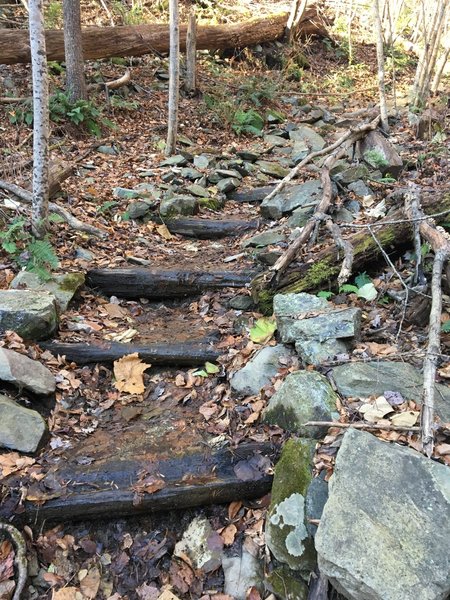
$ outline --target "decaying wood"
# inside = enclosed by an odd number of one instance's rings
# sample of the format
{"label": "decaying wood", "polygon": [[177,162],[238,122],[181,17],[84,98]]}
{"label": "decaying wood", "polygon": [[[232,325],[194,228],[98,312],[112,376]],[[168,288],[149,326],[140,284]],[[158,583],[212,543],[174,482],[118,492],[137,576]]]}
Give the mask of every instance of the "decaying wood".
{"label": "decaying wood", "polygon": [[[433,430],[434,420],[434,410],[435,380],[437,365],[440,355],[440,339],[442,304],[442,292],[441,283],[444,265],[450,255],[450,241],[444,231],[439,231],[432,221],[420,221],[419,229],[421,234],[430,244],[435,254],[433,266],[431,289],[432,299],[429,323],[428,343],[424,363],[424,380],[421,409],[421,422],[422,432],[421,439],[424,453],[430,458],[434,448],[434,434]],[[407,215],[411,218],[422,217],[423,213],[420,207],[419,187],[410,183],[409,192],[406,197],[405,208]]]}
{"label": "decaying wood", "polygon": [[273,185],[264,186],[245,190],[236,191],[227,195],[228,199],[237,202],[246,202],[250,203],[257,202],[262,202],[275,188],[277,184],[271,184]]}
{"label": "decaying wood", "polygon": [[[49,166],[49,196],[50,198],[61,191],[61,184],[73,174],[74,169],[73,165],[64,161],[58,160],[51,160]],[[24,184],[24,189],[31,190],[31,182],[25,185]]]}
{"label": "decaying wood", "polygon": [[[327,288],[330,282],[334,283],[341,269],[342,258],[335,245],[330,245],[317,252],[312,256],[306,256],[304,261],[293,264],[282,277],[276,290],[269,288],[268,283],[263,276],[259,276],[252,281],[252,294],[254,298],[267,313],[272,311],[272,298],[275,293],[303,292]],[[413,234],[410,222],[405,218],[403,209],[396,209],[382,219],[370,225],[382,246],[389,252],[410,242]],[[345,237],[354,249],[353,270],[363,270],[367,264],[377,259],[381,253],[379,246],[369,234],[368,228],[360,225],[355,232]],[[434,193],[424,195],[422,202],[422,207],[425,214],[436,214],[450,209],[450,193]],[[444,214],[436,217],[437,222],[445,220],[449,217]]]}
{"label": "decaying wood", "polygon": [[116,269],[95,269],[88,272],[86,281],[89,286],[99,290],[108,295],[114,295],[125,298],[171,298],[198,294],[205,290],[225,288],[241,288],[249,284],[254,273],[248,272],[219,271],[215,272],[171,270],[162,270],[142,268],[120,268]]}
{"label": "decaying wood", "polygon": [[[49,202],[49,208],[50,212],[55,213],[62,217],[68,224],[72,228],[77,231],[83,232],[103,239],[107,237],[107,233],[91,225],[84,223],[72,215],[69,211],[55,203]],[[28,205],[31,205],[32,201],[32,196],[30,192],[14,184],[9,183],[3,180],[0,180],[0,188],[14,195],[19,201]]]}
{"label": "decaying wood", "polygon": [[[72,457],[62,461],[51,474],[52,481],[61,481],[60,496],[55,498],[52,488],[51,498],[47,500],[45,492],[33,503],[25,500],[21,519],[29,521],[58,521],[100,518],[115,518],[128,515],[135,515],[164,510],[173,510],[206,505],[227,503],[235,500],[259,498],[271,490],[272,475],[255,472],[255,478],[245,480],[239,476],[236,466],[241,461],[247,461],[258,457],[267,458],[269,466],[276,458],[277,450],[269,444],[248,443],[240,445],[237,449],[227,448],[213,451],[204,443],[202,448],[198,447],[183,452],[160,448],[138,452],[132,457],[111,457],[111,452],[118,450],[113,448],[107,458],[96,458],[89,464],[77,464]],[[155,478],[161,482],[162,488],[152,492],[139,492],[139,479],[153,464],[157,469]]]}
{"label": "decaying wood", "polygon": [[126,355],[137,353],[141,359],[156,365],[173,365],[194,366],[202,364],[207,361],[214,362],[220,354],[219,350],[215,349],[210,340],[205,339],[193,342],[163,343],[155,343],[147,345],[139,344],[111,342],[71,343],[66,343],[55,341],[39,342],[42,348],[49,351],[56,356],[65,356],[67,361],[72,361],[78,364],[100,363],[110,363]]}
{"label": "decaying wood", "polygon": [[131,71],[127,68],[126,71],[121,77],[111,81],[105,83],[104,86],[109,90],[116,90],[130,83],[131,79]]}
{"label": "decaying wood", "polygon": [[192,217],[180,217],[182,218],[173,219],[166,222],[167,227],[171,233],[199,239],[215,239],[223,237],[241,235],[246,232],[259,227],[260,221],[258,220],[247,221],[237,220],[215,220],[203,219]]}
{"label": "decaying wood", "polygon": [[8,523],[0,522],[0,534],[5,534],[10,540],[14,549],[14,565],[16,569],[16,573],[17,579],[12,600],[20,600],[28,577],[28,566],[26,546],[23,536],[16,527]]}
{"label": "decaying wood", "polygon": [[415,426],[409,427],[369,423],[360,422],[354,423],[344,423],[336,421],[310,421],[303,424],[302,427],[315,426],[321,426],[341,428],[346,429],[351,428],[363,430],[368,430],[372,429],[386,431],[413,432],[419,432],[422,428]]}
{"label": "decaying wood", "polygon": [[[90,27],[82,30],[83,53],[85,60],[125,56],[140,56],[154,52],[164,53],[169,51],[169,26],[164,24],[115,27]],[[198,26],[197,31],[197,49],[217,50],[231,48],[241,48],[275,40],[283,36],[288,16],[286,13],[255,19],[242,23],[213,26]],[[30,52],[27,30],[0,29],[0,64],[30,63]],[[298,33],[306,35],[326,35],[327,33],[318,16],[316,8],[313,6],[304,12]],[[63,30],[46,30],[47,57],[48,61],[64,61]],[[180,50],[185,51],[187,26],[181,26],[180,31]]]}

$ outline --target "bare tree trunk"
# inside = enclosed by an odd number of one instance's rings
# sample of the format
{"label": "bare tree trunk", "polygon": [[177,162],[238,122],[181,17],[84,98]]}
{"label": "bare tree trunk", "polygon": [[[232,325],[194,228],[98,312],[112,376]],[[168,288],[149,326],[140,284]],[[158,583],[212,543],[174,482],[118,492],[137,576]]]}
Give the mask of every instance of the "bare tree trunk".
{"label": "bare tree trunk", "polygon": [[192,11],[189,16],[186,43],[186,68],[185,91],[188,93],[193,94],[196,89],[196,17],[194,11]]}
{"label": "bare tree trunk", "polygon": [[176,146],[178,119],[179,74],[179,19],[178,0],[170,0],[169,8],[170,14],[170,51],[169,74],[169,92],[168,115],[168,129],[165,153],[168,156],[175,152]]}
{"label": "bare tree trunk", "polygon": [[383,35],[380,14],[379,0],[374,0],[374,17],[376,33],[376,48],[377,52],[378,74],[379,89],[381,122],[382,128],[385,132],[389,131],[388,117],[386,100],[385,81],[384,60],[383,39]]}
{"label": "bare tree trunk", "polygon": [[48,165],[49,111],[48,75],[44,29],[43,6],[42,0],[29,0],[29,20],[30,46],[32,66],[33,96],[33,189],[32,208],[32,232],[38,238],[45,237],[47,220],[49,195]]}
{"label": "bare tree trunk", "polygon": [[302,17],[307,5],[307,0],[292,0],[291,8],[287,24],[286,23],[285,39],[286,43],[290,43],[295,34],[296,29]]}
{"label": "bare tree trunk", "polygon": [[64,40],[66,71],[66,91],[71,102],[75,102],[87,98],[87,90],[85,81],[83,55],[81,27],[80,0],[63,0]]}

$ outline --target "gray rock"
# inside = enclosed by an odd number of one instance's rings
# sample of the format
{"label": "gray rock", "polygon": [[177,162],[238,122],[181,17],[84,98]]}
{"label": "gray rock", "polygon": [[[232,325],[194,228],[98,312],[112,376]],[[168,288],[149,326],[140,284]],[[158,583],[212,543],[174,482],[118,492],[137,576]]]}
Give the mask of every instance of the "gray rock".
{"label": "gray rock", "polygon": [[335,359],[336,355],[346,354],[350,351],[352,343],[337,339],[329,339],[322,341],[307,339],[302,340],[297,340],[295,344],[295,349],[302,360],[304,364],[317,366],[321,364]]}
{"label": "gray rock", "polygon": [[305,497],[312,478],[312,457],[314,453],[315,441],[302,439],[290,439],[285,443],[280,459],[275,468],[271,501],[266,521],[265,535],[267,544],[272,553],[278,561],[287,565],[293,570],[298,571],[307,577],[314,568],[316,561],[315,551],[312,539],[308,532],[305,508]]}
{"label": "gray rock", "polygon": [[194,197],[186,195],[179,195],[164,199],[160,202],[160,213],[162,217],[170,218],[176,215],[185,215],[183,216],[193,215],[198,212],[198,202]]}
{"label": "gray rock", "polygon": [[257,164],[259,168],[262,173],[276,178],[283,179],[289,172],[289,170],[281,166],[280,164],[272,162],[262,160],[258,160],[256,164]]}
{"label": "gray rock", "polygon": [[181,154],[177,154],[169,157],[161,162],[159,166],[161,167],[168,166],[178,166],[182,167],[188,164],[188,160],[185,156]]}
{"label": "gray rock", "polygon": [[259,261],[262,264],[270,266],[273,266],[281,255],[281,252],[258,251],[254,255],[255,259]]}
{"label": "gray rock", "polygon": [[[194,181],[201,178],[203,174],[198,171],[198,170],[191,167],[185,167],[181,169],[180,175],[185,178]],[[195,163],[195,159],[200,157],[195,157],[194,160],[194,165]]]}
{"label": "gray rock", "polygon": [[241,180],[242,176],[239,171],[238,171],[234,169],[217,169],[215,172],[219,177],[223,179],[230,178],[235,178]]}
{"label": "gray rock", "polygon": [[245,311],[250,310],[255,306],[254,302],[251,296],[245,295],[237,295],[230,299],[229,304],[230,308],[237,310]]}
{"label": "gray rock", "polygon": [[317,531],[318,526],[310,521],[312,520],[316,520],[320,521],[326,503],[328,499],[328,482],[325,480],[326,470],[322,470],[319,476],[313,478],[307,490],[305,501],[306,522],[308,531],[311,536],[314,537]]}
{"label": "gray rock", "polygon": [[20,389],[24,388],[40,395],[49,395],[53,393],[56,387],[55,378],[51,372],[43,365],[37,361],[17,352],[4,348],[0,348],[0,380],[12,383]]}
{"label": "gray rock", "polygon": [[289,431],[295,432],[305,437],[319,438],[326,434],[327,426],[302,427],[306,421],[331,421],[340,417],[336,410],[336,403],[337,397],[325,377],[314,371],[298,371],[288,375],[280,388],[271,398],[268,405],[263,414],[264,421],[270,424],[277,425]]}
{"label": "gray rock", "polygon": [[94,257],[93,253],[83,248],[79,247],[75,249],[75,258],[76,258],[87,261],[92,261]]}
{"label": "gray rock", "polygon": [[151,206],[148,202],[142,201],[136,201],[129,204],[127,210],[130,219],[136,219],[141,218],[148,214],[151,210]]}
{"label": "gray rock", "polygon": [[224,585],[224,592],[236,600],[246,600],[248,589],[254,586],[262,592],[263,590],[263,568],[261,562],[243,548],[241,556],[229,557],[222,558],[222,565],[225,580]]}
{"label": "gray rock", "polygon": [[35,453],[47,431],[47,427],[45,421],[36,411],[25,408],[15,402],[4,395],[0,395],[0,446],[21,452]]}
{"label": "gray rock", "polygon": [[[338,366],[333,369],[333,377],[339,393],[345,396],[354,396],[367,397],[373,395],[381,395],[386,391],[400,392],[406,400],[410,399],[420,404],[423,386],[423,375],[414,367],[406,363],[387,361],[371,361],[363,363],[355,363]],[[445,384],[435,384],[435,402],[437,413],[445,423],[450,421],[450,390]]]}
{"label": "gray rock", "polygon": [[353,183],[358,180],[365,179],[369,178],[369,170],[363,163],[353,166],[339,172],[334,178],[344,184],[349,184]]}
{"label": "gray rock", "polygon": [[340,207],[334,214],[333,216],[333,220],[337,223],[350,223],[354,221],[354,216],[351,211],[344,207]]}
{"label": "gray rock", "polygon": [[347,186],[348,190],[353,192],[358,198],[363,198],[366,196],[372,195],[373,191],[361,180],[356,180],[351,183]]}
{"label": "gray rock", "polygon": [[115,147],[106,145],[101,145],[96,148],[97,152],[104,154],[116,156],[120,153],[119,152]]}
{"label": "gray rock", "polygon": [[138,171],[137,175],[142,178],[149,177],[153,177],[156,175],[155,171],[151,170],[144,170],[142,171]]}
{"label": "gray rock", "polygon": [[310,152],[308,145],[305,141],[301,140],[294,143],[291,154],[293,160],[295,164],[301,162]]}
{"label": "gray rock", "polygon": [[358,338],[360,334],[361,320],[361,310],[358,308],[347,308],[330,310],[308,318],[302,318],[298,320],[287,318],[277,318],[278,332],[281,338],[284,343],[290,343],[305,339],[311,339],[321,342],[329,339]]}
{"label": "gray rock", "polygon": [[264,142],[273,147],[283,147],[287,145],[288,141],[285,139],[277,135],[269,134],[264,136]]}
{"label": "gray rock", "polygon": [[298,120],[302,123],[308,124],[312,124],[322,119],[324,115],[324,110],[318,107],[314,108],[312,108],[303,116]]}
{"label": "gray rock", "polygon": [[256,235],[246,240],[242,243],[242,247],[247,247],[251,246],[256,247],[264,247],[281,242],[286,240],[286,234],[279,230],[269,230]]}
{"label": "gray rock", "polygon": [[210,158],[208,156],[204,155],[198,155],[194,157],[194,161],[193,162],[195,167],[199,169],[205,169],[209,166],[210,162]]}
{"label": "gray rock", "polygon": [[54,297],[56,302],[57,308],[60,313],[66,311],[70,302],[78,290],[84,285],[85,279],[85,274],[78,272],[69,273],[61,275],[54,275],[51,280],[43,282],[39,278],[35,273],[25,271],[21,271],[12,281],[10,285],[10,289],[18,289],[31,290],[51,293]]}
{"label": "gray rock", "polygon": [[119,187],[117,187],[113,189],[113,195],[118,198],[127,199],[134,199],[139,198],[140,194],[137,190]]}
{"label": "gray rock", "polygon": [[448,467],[428,459],[414,450],[381,441],[369,433],[350,429],[345,435],[337,457],[334,473],[330,486],[330,495],[323,512],[315,540],[321,572],[328,577],[335,588],[351,600],[444,600],[450,593],[450,472]]}
{"label": "gray rock", "polygon": [[137,185],[134,189],[139,193],[139,197],[146,199],[159,200],[162,194],[162,190],[153,184],[144,182]]}
{"label": "gray rock", "polygon": [[7,330],[12,330],[25,339],[32,339],[36,340],[49,338],[55,332],[58,322],[55,299],[53,295],[47,292],[43,292],[30,290],[6,290],[0,291],[0,332],[4,332]]}
{"label": "gray rock", "polygon": [[380,170],[383,176],[389,173],[392,177],[397,178],[400,174],[403,167],[403,162],[391,142],[387,139],[378,131],[370,131],[359,143],[359,148],[360,156],[371,166]]}
{"label": "gray rock", "polygon": [[191,561],[194,568],[199,569],[206,573],[213,571],[221,565],[222,559],[222,551],[223,543],[222,539],[218,533],[214,531],[206,517],[200,516],[194,519],[182,536],[182,540],[177,543],[173,552],[174,556],[181,557],[187,555]]}
{"label": "gray rock", "polygon": [[287,221],[287,225],[291,228],[303,227],[306,224],[313,214],[317,205],[318,201],[315,204],[307,207],[300,207],[294,210],[292,214]]}
{"label": "gray rock", "polygon": [[290,139],[294,141],[302,141],[306,143],[312,152],[314,152],[323,149],[326,145],[325,140],[313,129],[307,126],[302,126],[295,130],[290,132]]}
{"label": "gray rock", "polygon": [[255,162],[259,159],[261,155],[261,151],[259,152],[255,150],[244,150],[240,151],[237,151],[236,154],[245,161],[247,161],[251,163]]}
{"label": "gray rock", "polygon": [[219,180],[216,185],[217,185],[217,189],[222,193],[228,193],[234,191],[240,184],[240,180],[234,177],[230,177],[228,178],[224,178]]}
{"label": "gray rock", "polygon": [[235,393],[241,396],[252,395],[257,395],[265,385],[269,384],[271,380],[277,373],[280,367],[280,359],[288,360],[293,354],[291,350],[281,344],[274,346],[268,346],[258,351],[250,361],[241,369],[233,375],[230,382],[231,388]]}
{"label": "gray rock", "polygon": [[321,199],[322,189],[320,181],[316,180],[310,180],[302,184],[287,187],[274,197],[268,200],[264,200],[261,204],[260,208],[262,216],[269,219],[280,219],[284,214],[288,213],[297,208],[306,204],[315,204]]}
{"label": "gray rock", "polygon": [[188,192],[194,196],[205,198],[209,198],[211,196],[210,195],[207,189],[206,190],[203,186],[196,184],[191,184],[186,188]]}
{"label": "gray rock", "polygon": [[275,317],[279,318],[282,317],[296,318],[302,316],[306,313],[314,311],[321,311],[329,308],[331,305],[326,299],[306,293],[290,293],[286,294],[275,294],[273,301],[273,310]]}

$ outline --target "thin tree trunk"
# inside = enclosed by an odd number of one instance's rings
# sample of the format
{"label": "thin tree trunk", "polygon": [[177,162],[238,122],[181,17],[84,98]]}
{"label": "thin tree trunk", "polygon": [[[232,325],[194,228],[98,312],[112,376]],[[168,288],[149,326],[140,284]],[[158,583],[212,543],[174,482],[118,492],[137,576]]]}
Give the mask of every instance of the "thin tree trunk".
{"label": "thin tree trunk", "polygon": [[383,35],[380,14],[379,0],[374,0],[374,15],[376,34],[376,48],[377,52],[378,74],[379,89],[381,122],[382,128],[385,132],[389,131],[388,117],[386,99],[385,81],[384,60],[383,39]]}
{"label": "thin tree trunk", "polygon": [[178,0],[170,0],[169,11],[170,9],[170,52],[169,75],[169,92],[168,115],[168,128],[165,154],[168,156],[174,153],[176,149],[176,145],[178,121],[178,107],[179,85],[179,19]]}
{"label": "thin tree trunk", "polygon": [[188,93],[193,94],[196,89],[196,17],[194,11],[192,11],[189,16],[186,43],[186,68],[185,91]]}
{"label": "thin tree trunk", "polygon": [[49,110],[48,75],[44,29],[43,6],[42,0],[30,0],[29,7],[29,20],[30,46],[32,66],[33,98],[33,187],[32,210],[32,232],[38,238],[45,237],[48,212],[49,190],[48,166],[49,151],[48,147],[49,129]]}
{"label": "thin tree trunk", "polygon": [[66,91],[71,102],[75,102],[87,98],[87,90],[85,81],[81,27],[80,0],[63,0],[64,39],[66,70]]}
{"label": "thin tree trunk", "polygon": [[438,90],[442,75],[450,54],[450,45],[444,52],[444,54],[440,57],[439,64],[436,70],[431,87],[431,90],[434,94]]}

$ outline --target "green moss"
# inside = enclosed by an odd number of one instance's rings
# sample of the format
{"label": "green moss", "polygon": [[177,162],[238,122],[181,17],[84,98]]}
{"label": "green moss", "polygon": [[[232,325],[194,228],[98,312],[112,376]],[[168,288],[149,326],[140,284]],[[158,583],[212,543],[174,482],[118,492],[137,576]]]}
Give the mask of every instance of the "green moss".
{"label": "green moss", "polygon": [[266,578],[267,588],[279,598],[285,600],[307,600],[309,591],[307,585],[302,580],[298,579],[298,574],[283,566],[273,570]]}
{"label": "green moss", "polygon": [[63,291],[75,293],[77,289],[83,285],[85,281],[85,275],[82,273],[70,273],[59,279],[58,277],[57,283],[59,288]]}
{"label": "green moss", "polygon": [[221,200],[217,198],[198,198],[198,203],[200,207],[205,208],[216,211],[220,210],[223,208],[224,204],[223,200]]}
{"label": "green moss", "polygon": [[316,442],[309,439],[290,439],[284,445],[281,457],[276,466],[275,471],[272,492],[272,497],[271,506],[278,504],[294,493],[299,493],[305,496],[307,488],[312,479],[311,465]]}

